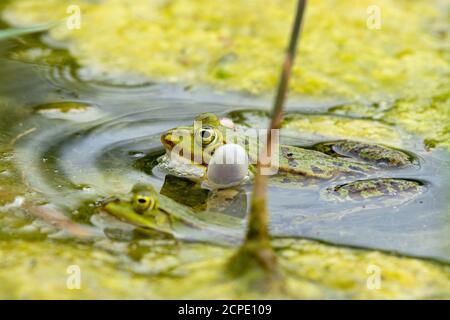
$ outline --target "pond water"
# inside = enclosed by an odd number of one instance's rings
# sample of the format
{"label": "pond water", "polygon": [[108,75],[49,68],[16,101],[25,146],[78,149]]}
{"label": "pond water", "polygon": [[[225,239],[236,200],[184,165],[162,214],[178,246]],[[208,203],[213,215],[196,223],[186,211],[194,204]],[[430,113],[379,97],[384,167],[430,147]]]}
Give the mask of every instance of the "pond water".
{"label": "pond water", "polygon": [[[52,60],[35,63],[10,58],[13,51],[38,45],[37,50],[43,50],[38,37],[27,37],[25,42],[3,42],[0,77],[1,118],[0,137],[4,143],[1,200],[6,206],[14,202],[14,195],[23,195],[26,201],[67,218],[94,237],[125,241],[141,238],[143,234],[136,234],[134,229],[96,210],[96,203],[110,196],[126,194],[137,181],[151,183],[159,190],[169,192],[172,177],[165,176],[149,167],[144,169],[138,164],[150,154],[156,156],[164,153],[159,137],[165,130],[184,124],[190,124],[197,114],[207,111],[226,116],[233,112],[243,118],[247,116],[263,128],[268,120],[260,115],[255,117],[251,110],[267,110],[270,99],[234,93],[214,93],[206,88],[194,89],[177,85],[149,83],[138,79],[121,83],[112,83],[90,80],[63,51],[57,51]],[[311,238],[337,244],[383,250],[449,262],[450,256],[448,201],[450,157],[446,149],[425,150],[420,139],[392,126],[402,138],[402,148],[417,156],[417,164],[406,169],[383,171],[381,177],[395,177],[419,180],[424,183],[426,191],[407,203],[380,208],[374,202],[343,204],[322,201],[317,189],[299,188],[283,189],[276,187],[270,187],[271,234],[275,237]],[[313,113],[336,117],[326,111],[340,105],[341,101],[322,103],[296,98],[289,103],[288,112],[303,114],[306,119]],[[331,136],[286,130],[282,134],[282,140],[287,143],[307,147],[318,142],[332,140]],[[216,243],[223,241],[210,233],[199,233],[193,228],[180,231],[179,237],[186,240]],[[251,187],[242,186],[241,195],[232,213],[242,219],[242,235]],[[61,233],[38,228],[26,236],[31,238],[60,237],[64,239],[78,241],[76,233]],[[2,232],[4,237],[15,237],[30,227],[22,224]],[[206,201],[213,199],[214,195],[201,192]]]}

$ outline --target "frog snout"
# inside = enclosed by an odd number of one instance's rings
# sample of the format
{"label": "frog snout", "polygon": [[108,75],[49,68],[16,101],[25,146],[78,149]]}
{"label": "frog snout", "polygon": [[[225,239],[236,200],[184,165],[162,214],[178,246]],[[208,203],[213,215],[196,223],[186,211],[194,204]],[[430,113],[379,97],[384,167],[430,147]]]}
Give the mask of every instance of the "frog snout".
{"label": "frog snout", "polygon": [[167,150],[168,149],[172,149],[174,145],[178,144],[181,140],[181,137],[177,136],[179,135],[174,134],[173,130],[168,130],[161,135],[161,142]]}

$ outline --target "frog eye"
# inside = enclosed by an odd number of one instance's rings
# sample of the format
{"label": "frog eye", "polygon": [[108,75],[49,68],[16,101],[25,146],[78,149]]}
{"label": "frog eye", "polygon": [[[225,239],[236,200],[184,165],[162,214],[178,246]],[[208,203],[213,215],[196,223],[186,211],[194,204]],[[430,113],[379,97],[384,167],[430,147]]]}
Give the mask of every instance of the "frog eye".
{"label": "frog eye", "polygon": [[208,145],[215,140],[217,135],[215,130],[212,128],[203,128],[199,130],[199,138],[200,138],[203,145]]}
{"label": "frog eye", "polygon": [[138,195],[140,194],[133,196],[133,204],[132,202],[133,207],[137,212],[142,213],[145,211],[154,209],[155,205],[155,201],[152,197],[144,195]]}

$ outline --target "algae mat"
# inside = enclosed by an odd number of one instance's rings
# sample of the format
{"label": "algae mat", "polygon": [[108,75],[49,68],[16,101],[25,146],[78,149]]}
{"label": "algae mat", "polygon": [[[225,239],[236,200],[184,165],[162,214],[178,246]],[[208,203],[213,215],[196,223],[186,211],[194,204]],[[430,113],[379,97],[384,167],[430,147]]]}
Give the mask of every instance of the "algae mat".
{"label": "algae mat", "polygon": [[[27,25],[57,21],[68,16],[67,5],[78,4],[81,11],[81,28],[69,30],[64,23],[50,32],[49,42],[60,47],[67,47],[82,67],[81,76],[90,79],[107,79],[115,81],[125,74],[128,82],[133,74],[137,82],[147,78],[157,81],[179,82],[189,85],[208,84],[222,89],[246,91],[257,94],[270,93],[275,86],[295,4],[295,0],[268,0],[262,5],[257,1],[248,0],[212,1],[208,0],[188,1],[107,0],[102,2],[45,0],[41,1],[26,0],[12,2],[3,13],[3,19],[14,25]],[[450,57],[448,45],[448,32],[450,24],[448,2],[441,0],[397,1],[381,0],[376,3],[381,13],[380,30],[367,28],[368,8],[373,4],[370,0],[358,1],[312,1],[307,9],[306,21],[299,52],[300,57],[294,66],[291,88],[294,93],[325,99],[342,99],[358,105],[354,107],[346,106],[336,111],[374,116],[398,123],[410,130],[420,133],[430,145],[450,145],[449,121],[450,117],[449,86]]]}
{"label": "algae mat", "polygon": [[[450,298],[449,267],[417,260],[392,256],[380,253],[326,246],[305,240],[276,240],[274,244],[279,256],[283,272],[287,275],[286,292],[277,296],[247,290],[239,281],[226,278],[223,265],[233,250],[197,244],[185,244],[179,247],[174,246],[168,247],[163,252],[161,247],[155,246],[137,260],[124,263],[123,258],[104,250],[94,249],[85,245],[68,245],[55,242],[49,243],[14,241],[0,243],[0,281],[2,285],[0,297],[4,299],[25,299],[29,298],[48,299],[84,299],[88,298],[103,299],[120,299],[205,298],[205,292],[212,299],[288,298],[292,299],[339,298],[365,299],[380,298],[414,299],[419,298]],[[148,266],[155,274],[139,274],[138,264]],[[380,285],[370,279],[377,267],[381,270]],[[79,287],[70,281],[75,269],[80,273]],[[105,243],[105,247],[113,245]]]}

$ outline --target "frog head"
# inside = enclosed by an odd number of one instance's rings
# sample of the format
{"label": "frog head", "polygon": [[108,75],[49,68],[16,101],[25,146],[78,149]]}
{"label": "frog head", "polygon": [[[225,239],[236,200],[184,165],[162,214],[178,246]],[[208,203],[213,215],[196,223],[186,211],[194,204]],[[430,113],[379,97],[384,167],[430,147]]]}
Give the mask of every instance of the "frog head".
{"label": "frog head", "polygon": [[180,156],[186,160],[198,165],[207,166],[208,163],[215,150],[220,146],[227,143],[225,139],[226,135],[226,128],[222,126],[217,116],[210,113],[203,113],[195,118],[193,125],[187,126],[180,126],[166,131],[161,137],[161,141],[165,148],[167,154],[171,156]]}
{"label": "frog head", "polygon": [[106,201],[103,205],[104,210],[120,218],[127,220],[134,216],[149,216],[153,215],[159,211],[159,205],[158,194],[152,185],[138,183],[131,189],[131,194],[129,197],[122,199],[116,198],[111,201]]}

